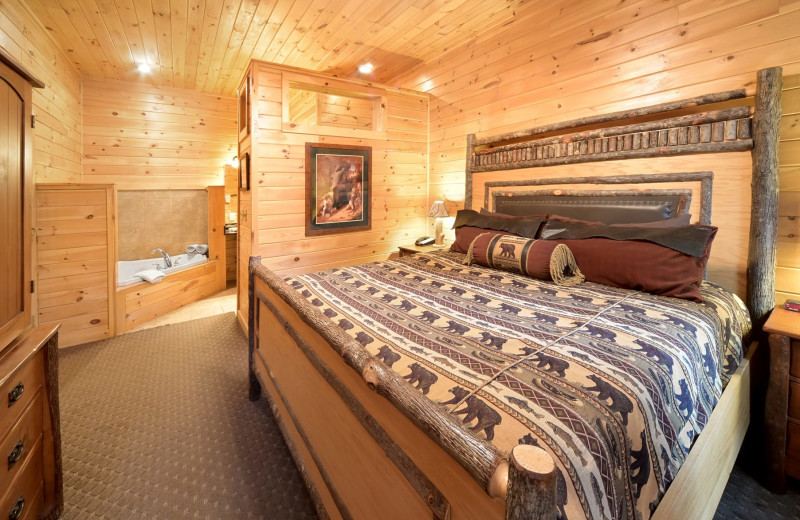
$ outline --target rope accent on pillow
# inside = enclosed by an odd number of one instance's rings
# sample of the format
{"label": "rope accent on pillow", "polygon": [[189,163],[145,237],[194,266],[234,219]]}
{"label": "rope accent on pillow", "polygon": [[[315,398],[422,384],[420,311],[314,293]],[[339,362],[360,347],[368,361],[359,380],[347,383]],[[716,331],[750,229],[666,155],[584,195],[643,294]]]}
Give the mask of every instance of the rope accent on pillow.
{"label": "rope accent on pillow", "polygon": [[474,239],[468,249],[463,264],[468,265],[476,264],[545,280],[551,280],[559,286],[572,286],[582,283],[585,279],[570,249],[565,244],[557,244],[553,241],[541,241],[517,236],[488,233],[483,233]]}
{"label": "rope accent on pillow", "polygon": [[580,270],[570,249],[565,244],[559,244],[553,251],[550,260],[550,274],[555,284],[562,286],[573,286],[584,282],[585,278]]}

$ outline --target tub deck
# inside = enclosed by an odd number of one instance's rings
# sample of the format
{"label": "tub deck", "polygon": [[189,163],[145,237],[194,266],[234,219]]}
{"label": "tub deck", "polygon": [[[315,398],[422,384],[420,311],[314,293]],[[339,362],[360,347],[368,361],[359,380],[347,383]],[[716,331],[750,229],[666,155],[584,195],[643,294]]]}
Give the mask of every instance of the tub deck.
{"label": "tub deck", "polygon": [[225,268],[219,260],[210,260],[195,267],[189,267],[169,274],[161,281],[154,284],[143,282],[116,288],[116,314],[115,318],[116,330],[118,334],[129,330],[188,304],[225,289]]}

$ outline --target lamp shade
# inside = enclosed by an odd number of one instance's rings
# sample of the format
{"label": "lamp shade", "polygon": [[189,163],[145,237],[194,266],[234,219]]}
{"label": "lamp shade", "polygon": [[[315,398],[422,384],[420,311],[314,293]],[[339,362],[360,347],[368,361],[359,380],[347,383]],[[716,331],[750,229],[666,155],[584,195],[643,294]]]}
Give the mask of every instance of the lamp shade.
{"label": "lamp shade", "polygon": [[428,216],[431,217],[448,217],[449,215],[443,201],[435,201],[429,211]]}

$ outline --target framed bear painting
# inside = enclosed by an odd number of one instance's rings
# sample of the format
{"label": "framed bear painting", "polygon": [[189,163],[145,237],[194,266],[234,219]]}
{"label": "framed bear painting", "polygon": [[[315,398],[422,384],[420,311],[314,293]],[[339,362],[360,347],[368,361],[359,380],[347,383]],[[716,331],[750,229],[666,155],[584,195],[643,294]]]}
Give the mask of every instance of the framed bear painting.
{"label": "framed bear painting", "polygon": [[336,233],[371,230],[370,210],[371,206],[371,147],[314,143],[306,143],[305,166],[306,171],[305,236],[314,236]]}

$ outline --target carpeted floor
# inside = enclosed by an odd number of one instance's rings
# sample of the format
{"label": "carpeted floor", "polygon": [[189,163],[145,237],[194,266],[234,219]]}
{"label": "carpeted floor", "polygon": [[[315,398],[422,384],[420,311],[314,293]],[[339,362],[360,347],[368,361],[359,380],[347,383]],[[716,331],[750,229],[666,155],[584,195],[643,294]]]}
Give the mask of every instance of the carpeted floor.
{"label": "carpeted floor", "polygon": [[60,385],[65,493],[65,520],[125,519],[317,519],[316,514],[298,472],[264,399],[255,403],[248,401],[247,342],[232,312],[227,314],[147,330],[62,351],[60,358]]}
{"label": "carpeted floor", "polygon": [[[309,498],[264,398],[254,404],[247,399],[247,342],[233,314],[227,314],[155,328],[61,351],[60,379],[65,491],[65,520],[126,519],[268,519],[272,520],[317,519]],[[800,519],[800,490],[794,488],[782,496],[771,494],[739,469],[735,469],[714,520]]]}

